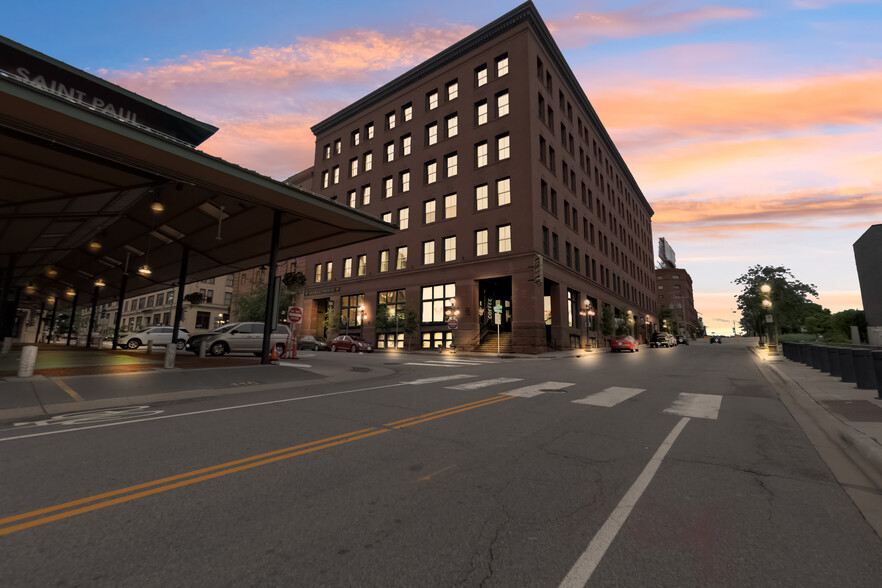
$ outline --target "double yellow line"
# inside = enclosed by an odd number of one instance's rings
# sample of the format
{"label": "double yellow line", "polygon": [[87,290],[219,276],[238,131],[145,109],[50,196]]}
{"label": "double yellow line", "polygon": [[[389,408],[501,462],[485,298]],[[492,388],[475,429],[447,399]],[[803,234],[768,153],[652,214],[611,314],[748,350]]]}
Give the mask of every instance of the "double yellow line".
{"label": "double yellow line", "polygon": [[385,424],[380,427],[371,427],[229,462],[180,474],[29,512],[0,519],[0,536],[90,512],[235,473],[279,461],[353,442],[444,417],[497,403],[515,398],[511,396],[496,396],[474,402]]}

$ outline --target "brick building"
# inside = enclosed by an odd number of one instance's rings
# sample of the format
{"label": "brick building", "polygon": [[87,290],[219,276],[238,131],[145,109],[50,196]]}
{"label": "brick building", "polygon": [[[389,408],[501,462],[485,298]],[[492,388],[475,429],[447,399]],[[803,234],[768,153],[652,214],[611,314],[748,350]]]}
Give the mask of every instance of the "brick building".
{"label": "brick building", "polygon": [[692,278],[685,269],[665,267],[655,270],[659,308],[670,311],[672,321],[676,322],[677,329],[668,329],[673,333],[694,338],[698,336],[703,336],[703,326],[694,305]]}
{"label": "brick building", "polygon": [[[409,346],[428,348],[452,344],[470,350],[489,343],[495,352],[497,327],[503,336],[502,347],[515,352],[539,353],[550,348],[572,348],[589,342],[605,344],[599,326],[604,310],[639,338],[658,328],[651,220],[653,212],[532,3],[528,2],[313,127],[316,143],[314,166],[288,180],[400,226],[398,234],[297,259],[297,267],[307,275],[303,333],[327,334],[329,314],[333,332],[337,322],[383,348],[394,346],[396,334],[376,328],[376,307],[400,313],[405,307],[417,314],[419,329],[408,340]],[[457,330],[448,329],[446,313],[452,298],[459,313]],[[403,347],[405,338],[399,332],[397,344]]]}

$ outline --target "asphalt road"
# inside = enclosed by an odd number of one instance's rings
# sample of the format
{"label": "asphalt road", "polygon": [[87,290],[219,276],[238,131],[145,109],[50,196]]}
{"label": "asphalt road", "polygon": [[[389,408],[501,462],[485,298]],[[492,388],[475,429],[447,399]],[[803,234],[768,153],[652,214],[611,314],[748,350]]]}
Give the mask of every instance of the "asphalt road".
{"label": "asphalt road", "polygon": [[384,368],[357,382],[326,384],[138,408],[85,418],[0,426],[0,586],[502,586],[877,586],[882,575],[882,543],[829,472],[742,346],[699,343],[685,347],[556,359],[445,358],[421,355],[304,354],[300,361],[343,371]]}

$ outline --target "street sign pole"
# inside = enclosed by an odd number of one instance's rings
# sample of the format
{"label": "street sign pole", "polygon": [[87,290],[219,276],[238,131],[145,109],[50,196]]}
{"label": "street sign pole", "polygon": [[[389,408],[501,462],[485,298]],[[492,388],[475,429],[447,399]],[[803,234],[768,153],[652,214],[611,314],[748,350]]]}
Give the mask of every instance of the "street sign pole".
{"label": "street sign pole", "polygon": [[295,334],[295,330],[298,323],[302,321],[303,310],[301,307],[291,306],[287,310],[288,327],[289,332],[285,355],[289,358],[296,359],[297,357],[297,342]]}

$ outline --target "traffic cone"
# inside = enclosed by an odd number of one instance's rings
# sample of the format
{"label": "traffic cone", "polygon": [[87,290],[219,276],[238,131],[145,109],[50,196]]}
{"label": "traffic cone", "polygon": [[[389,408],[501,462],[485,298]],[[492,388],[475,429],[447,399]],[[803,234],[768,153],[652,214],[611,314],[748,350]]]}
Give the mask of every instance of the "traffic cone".
{"label": "traffic cone", "polygon": [[278,354],[276,345],[273,345],[271,350],[270,359],[270,363],[274,365],[278,365],[279,363],[279,356]]}

